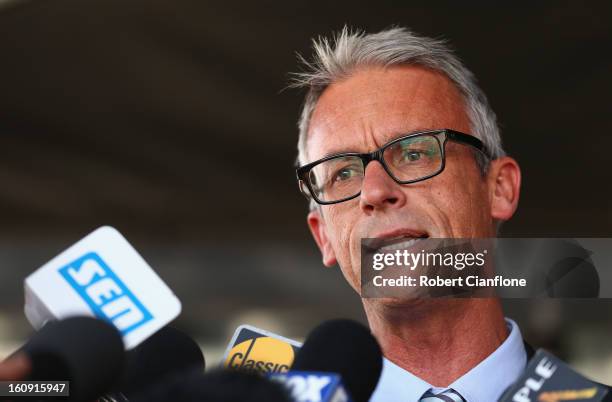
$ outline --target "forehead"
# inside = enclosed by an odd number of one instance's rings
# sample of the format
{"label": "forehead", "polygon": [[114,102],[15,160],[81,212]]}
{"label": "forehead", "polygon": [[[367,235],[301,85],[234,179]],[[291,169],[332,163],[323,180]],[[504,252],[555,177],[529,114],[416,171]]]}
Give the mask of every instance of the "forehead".
{"label": "forehead", "polygon": [[323,92],[313,111],[308,132],[307,148],[308,160],[312,161],[331,154],[350,151],[359,152],[370,151],[401,135],[420,130],[444,128],[448,128],[470,133],[469,120],[465,110],[463,97],[453,83],[443,74],[418,66],[395,66],[390,68],[372,67],[359,70],[347,78],[331,85]]}

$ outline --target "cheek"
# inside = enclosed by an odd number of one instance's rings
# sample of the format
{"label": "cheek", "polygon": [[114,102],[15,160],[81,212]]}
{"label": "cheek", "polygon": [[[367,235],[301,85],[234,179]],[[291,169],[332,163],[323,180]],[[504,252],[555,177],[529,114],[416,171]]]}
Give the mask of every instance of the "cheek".
{"label": "cheek", "polygon": [[355,208],[358,208],[358,204],[354,205],[352,201],[336,205],[329,206],[325,217],[328,230],[328,234],[333,248],[339,263],[342,266],[350,261],[350,256],[352,248],[352,235],[357,213],[355,212]]}
{"label": "cheek", "polygon": [[[445,236],[454,237],[472,237],[488,233],[488,226],[491,222],[485,181],[475,166],[473,169],[450,169],[432,180],[432,186],[428,195],[432,216]],[[458,166],[466,166],[465,163]]]}

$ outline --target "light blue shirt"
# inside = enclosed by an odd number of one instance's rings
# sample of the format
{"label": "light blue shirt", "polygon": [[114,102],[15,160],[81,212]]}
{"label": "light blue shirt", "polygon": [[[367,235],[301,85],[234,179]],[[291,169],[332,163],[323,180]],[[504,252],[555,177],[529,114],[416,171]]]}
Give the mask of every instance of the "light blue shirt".
{"label": "light blue shirt", "polygon": [[495,351],[465,374],[446,387],[442,388],[435,387],[411,373],[384,358],[383,368],[379,382],[369,402],[418,402],[420,397],[428,390],[433,389],[434,393],[452,388],[462,395],[468,402],[492,402],[497,401],[501,395],[520,375],[526,367],[527,356],[520,330],[515,322],[506,318],[509,334],[505,340]]}

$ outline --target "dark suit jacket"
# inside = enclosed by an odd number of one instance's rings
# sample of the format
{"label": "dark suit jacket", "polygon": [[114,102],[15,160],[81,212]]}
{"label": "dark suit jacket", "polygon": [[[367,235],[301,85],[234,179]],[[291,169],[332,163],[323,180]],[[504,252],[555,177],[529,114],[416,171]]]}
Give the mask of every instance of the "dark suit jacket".
{"label": "dark suit jacket", "polygon": [[[608,389],[608,393],[605,398],[604,396],[603,402],[612,402],[612,387],[602,384],[595,382],[596,384],[604,387]],[[534,356],[535,352],[534,348],[529,345],[528,343],[524,342],[527,355],[527,360],[529,360]]]}

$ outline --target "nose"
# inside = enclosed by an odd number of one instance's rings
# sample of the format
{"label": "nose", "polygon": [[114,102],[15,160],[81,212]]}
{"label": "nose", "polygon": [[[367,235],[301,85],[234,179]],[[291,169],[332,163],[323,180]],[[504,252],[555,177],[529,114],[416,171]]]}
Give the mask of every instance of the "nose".
{"label": "nose", "polygon": [[371,214],[375,212],[391,208],[401,208],[406,202],[406,196],[402,190],[401,186],[397,183],[389,176],[380,163],[376,161],[373,161],[367,166],[363,180],[360,198],[360,208],[367,214]]}

